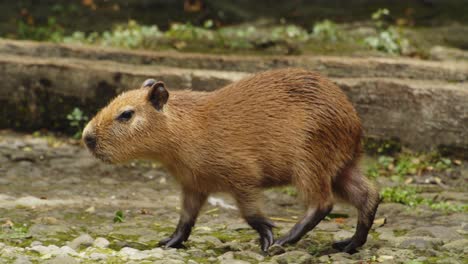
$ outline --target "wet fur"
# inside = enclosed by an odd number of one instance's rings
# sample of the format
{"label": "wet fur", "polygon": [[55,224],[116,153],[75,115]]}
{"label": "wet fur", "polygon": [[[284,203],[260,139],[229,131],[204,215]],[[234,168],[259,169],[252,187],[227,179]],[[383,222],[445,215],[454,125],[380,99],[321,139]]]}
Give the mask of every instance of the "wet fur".
{"label": "wet fur", "polygon": [[[145,87],[122,94],[101,111],[91,122],[87,130],[97,135],[96,156],[112,162],[121,162],[138,158],[154,159],[163,163],[182,186],[185,199],[180,223],[192,226],[208,194],[215,192],[230,192],[236,200],[241,213],[248,223],[260,233],[262,248],[267,248],[273,242],[271,236],[271,224],[261,211],[260,197],[261,189],[268,187],[292,184],[297,188],[306,205],[307,211],[303,219],[284,237],[278,240],[279,244],[294,243],[329,213],[336,199],[347,201],[356,207],[359,213],[357,238],[336,246],[340,249],[351,253],[364,243],[378,204],[378,194],[374,187],[362,176],[357,167],[361,151],[362,127],[357,113],[342,91],[333,83],[313,72],[299,69],[288,69],[264,72],[242,80],[210,93],[183,91],[170,92],[168,103],[159,111],[146,101],[148,91]],[[137,122],[133,120],[126,126],[115,124],[114,116],[127,105],[135,107]],[[190,228],[187,235],[179,234],[185,242],[190,232]],[[345,249],[352,241],[351,248]]]}

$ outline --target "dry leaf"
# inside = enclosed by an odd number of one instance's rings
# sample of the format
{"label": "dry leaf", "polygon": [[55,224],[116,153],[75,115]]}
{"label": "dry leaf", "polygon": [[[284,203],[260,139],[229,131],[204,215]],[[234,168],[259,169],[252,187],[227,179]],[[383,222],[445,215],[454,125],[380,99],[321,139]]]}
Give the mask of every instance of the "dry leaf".
{"label": "dry leaf", "polygon": [[375,219],[373,223],[376,227],[382,227],[386,222],[386,218],[377,218],[379,219]]}
{"label": "dry leaf", "polygon": [[346,219],[347,218],[343,218],[339,217],[337,218],[335,218],[334,221],[339,224],[341,224],[345,223]]}

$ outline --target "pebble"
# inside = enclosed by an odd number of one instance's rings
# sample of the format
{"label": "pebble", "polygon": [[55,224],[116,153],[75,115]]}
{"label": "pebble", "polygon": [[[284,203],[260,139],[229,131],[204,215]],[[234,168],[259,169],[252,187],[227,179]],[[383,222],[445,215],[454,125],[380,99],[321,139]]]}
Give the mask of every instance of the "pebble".
{"label": "pebble", "polygon": [[18,256],[14,262],[12,263],[15,264],[30,264],[32,263],[27,256]]}
{"label": "pebble", "polygon": [[68,244],[69,247],[76,250],[83,246],[84,247],[88,247],[92,245],[93,245],[94,239],[88,234],[83,234],[81,235],[70,242]]}
{"label": "pebble", "polygon": [[441,226],[432,226],[428,227],[419,227],[414,229],[407,233],[407,236],[428,236],[433,238],[437,238],[441,239],[445,241],[457,239],[461,239],[461,235],[457,233],[454,229]]}
{"label": "pebble", "polygon": [[275,256],[270,260],[275,261],[279,264],[294,263],[300,264],[305,263],[310,263],[312,256],[308,253],[303,251],[293,250],[280,255]]}
{"label": "pebble", "polygon": [[274,255],[279,255],[284,253],[285,251],[285,249],[281,246],[277,244],[272,245],[268,250],[268,253],[273,256]]}
{"label": "pebble", "polygon": [[403,239],[399,246],[399,247],[404,248],[409,248],[407,249],[415,248],[421,250],[432,248],[435,246],[442,244],[442,240],[428,237],[408,237]]}
{"label": "pebble", "polygon": [[73,264],[80,263],[76,259],[68,255],[58,255],[56,257],[46,261],[43,263],[50,264]]}
{"label": "pebble", "polygon": [[448,243],[442,246],[443,249],[456,252],[463,252],[466,254],[468,254],[468,239],[459,239],[461,240],[456,240]]}
{"label": "pebble", "polygon": [[98,237],[93,243],[93,246],[100,248],[107,248],[110,244],[110,242],[106,239],[102,237]]}
{"label": "pebble", "polygon": [[340,241],[352,237],[354,233],[346,230],[339,230],[339,231],[334,233],[334,240],[336,241]]}
{"label": "pebble", "polygon": [[108,257],[109,256],[103,253],[94,252],[89,255],[89,257],[90,259],[95,260],[106,260]]}
{"label": "pebble", "polygon": [[234,252],[236,253],[234,255],[239,258],[245,257],[256,260],[257,261],[262,261],[266,258],[265,257],[259,254],[252,251],[247,250],[247,251]]}

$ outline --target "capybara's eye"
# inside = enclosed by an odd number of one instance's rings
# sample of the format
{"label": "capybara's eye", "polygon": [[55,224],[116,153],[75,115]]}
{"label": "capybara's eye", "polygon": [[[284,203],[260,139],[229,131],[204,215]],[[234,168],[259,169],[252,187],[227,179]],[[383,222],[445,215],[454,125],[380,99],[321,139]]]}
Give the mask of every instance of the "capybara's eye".
{"label": "capybara's eye", "polygon": [[123,112],[117,117],[118,122],[119,121],[127,121],[132,118],[132,117],[134,113],[134,111],[132,110],[127,110]]}

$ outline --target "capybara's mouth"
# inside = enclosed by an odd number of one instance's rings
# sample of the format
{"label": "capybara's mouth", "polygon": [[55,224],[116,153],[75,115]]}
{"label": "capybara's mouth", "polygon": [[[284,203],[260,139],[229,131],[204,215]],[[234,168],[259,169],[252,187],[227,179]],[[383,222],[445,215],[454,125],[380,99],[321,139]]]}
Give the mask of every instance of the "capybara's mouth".
{"label": "capybara's mouth", "polygon": [[95,150],[90,150],[88,149],[91,154],[96,158],[103,162],[107,163],[108,164],[112,164],[113,162],[111,158],[107,155],[99,151]]}

